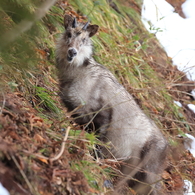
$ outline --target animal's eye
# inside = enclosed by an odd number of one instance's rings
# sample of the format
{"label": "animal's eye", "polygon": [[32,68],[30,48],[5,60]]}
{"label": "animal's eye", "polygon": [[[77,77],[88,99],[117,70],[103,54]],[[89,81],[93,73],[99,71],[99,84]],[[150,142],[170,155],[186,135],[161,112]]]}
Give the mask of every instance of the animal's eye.
{"label": "animal's eye", "polygon": [[72,36],[70,32],[67,33],[68,38],[71,38]]}

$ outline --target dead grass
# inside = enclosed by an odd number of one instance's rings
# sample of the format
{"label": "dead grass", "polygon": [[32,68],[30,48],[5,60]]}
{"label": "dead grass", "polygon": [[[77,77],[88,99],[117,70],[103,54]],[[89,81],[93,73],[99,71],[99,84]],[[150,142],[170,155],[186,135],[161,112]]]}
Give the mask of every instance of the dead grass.
{"label": "dead grass", "polygon": [[[33,29],[22,36],[0,54],[1,97],[0,112],[0,156],[1,164],[0,181],[8,190],[12,190],[11,194],[28,194],[28,190],[33,194],[107,194],[111,193],[113,189],[106,189],[103,184],[105,180],[110,179],[114,183],[118,168],[120,163],[97,159],[91,154],[95,146],[99,142],[94,135],[84,132],[81,127],[73,124],[66,111],[61,104],[58,95],[58,89],[54,63],[54,49],[56,39],[63,30],[63,13],[69,13],[84,21],[88,18],[92,23],[100,25],[100,31],[93,39],[95,50],[95,59],[109,68],[132,95],[145,112],[153,119],[168,139],[171,146],[167,168],[162,177],[167,191],[179,191],[183,185],[183,179],[188,179],[194,182],[194,158],[187,152],[183,152],[182,145],[184,140],[176,135],[182,135],[187,132],[193,134],[194,128],[194,116],[186,106],[180,108],[173,104],[173,100],[181,101],[185,105],[192,101],[189,91],[194,87],[194,83],[187,81],[184,75],[171,65],[171,61],[161,48],[155,37],[147,33],[140,21],[140,8],[136,1],[130,0],[125,3],[121,1],[112,1],[109,5],[105,0],[93,1],[89,0],[83,1],[76,0],[72,1],[58,1],[43,20],[37,23]],[[3,18],[0,22],[5,21],[1,33],[11,28],[15,21],[6,11],[0,12]],[[70,132],[65,144],[62,155],[53,162],[48,160],[59,154],[63,137],[68,126],[70,126]],[[10,185],[5,178],[9,178]],[[34,33],[37,29],[39,33]]]}

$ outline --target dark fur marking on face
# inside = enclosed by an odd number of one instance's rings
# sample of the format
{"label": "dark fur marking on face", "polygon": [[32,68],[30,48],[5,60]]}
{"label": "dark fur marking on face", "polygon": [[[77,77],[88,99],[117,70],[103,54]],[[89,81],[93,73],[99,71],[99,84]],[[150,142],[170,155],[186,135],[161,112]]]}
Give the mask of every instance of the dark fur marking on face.
{"label": "dark fur marking on face", "polygon": [[87,66],[91,63],[89,63],[89,59],[85,59],[83,65],[83,66]]}

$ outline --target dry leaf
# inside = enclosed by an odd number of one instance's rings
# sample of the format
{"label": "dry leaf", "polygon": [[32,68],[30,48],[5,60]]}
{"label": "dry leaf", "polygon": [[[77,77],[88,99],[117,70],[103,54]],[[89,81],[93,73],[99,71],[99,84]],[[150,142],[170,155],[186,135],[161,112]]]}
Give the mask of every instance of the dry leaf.
{"label": "dry leaf", "polygon": [[34,136],[34,139],[39,143],[47,143],[47,140],[46,140],[40,135],[36,133]]}

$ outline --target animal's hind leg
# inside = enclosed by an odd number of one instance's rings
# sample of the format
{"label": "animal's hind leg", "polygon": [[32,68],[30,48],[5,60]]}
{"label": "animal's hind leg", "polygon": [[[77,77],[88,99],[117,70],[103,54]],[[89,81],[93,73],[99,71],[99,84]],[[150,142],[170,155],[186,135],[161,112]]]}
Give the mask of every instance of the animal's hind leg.
{"label": "animal's hind leg", "polygon": [[133,177],[132,179],[128,180],[129,187],[130,187],[135,191],[137,195],[158,195],[165,194],[162,192],[161,185],[161,177],[160,175],[164,167],[164,163],[165,161],[167,144],[161,140],[157,140],[152,140],[147,142],[142,149],[140,153],[140,158],[139,160],[133,159],[129,160],[128,164],[132,164],[131,165],[132,168],[124,167],[123,168],[123,173],[129,177]]}
{"label": "animal's hind leg", "polygon": [[137,194],[144,195],[159,195],[164,194],[163,191],[161,183],[161,174],[163,169],[167,151],[167,144],[161,140],[153,140],[152,141],[145,144],[142,151],[140,156],[143,162],[143,169],[136,174],[135,178],[142,182],[146,183],[144,184],[138,184],[135,187]]}

